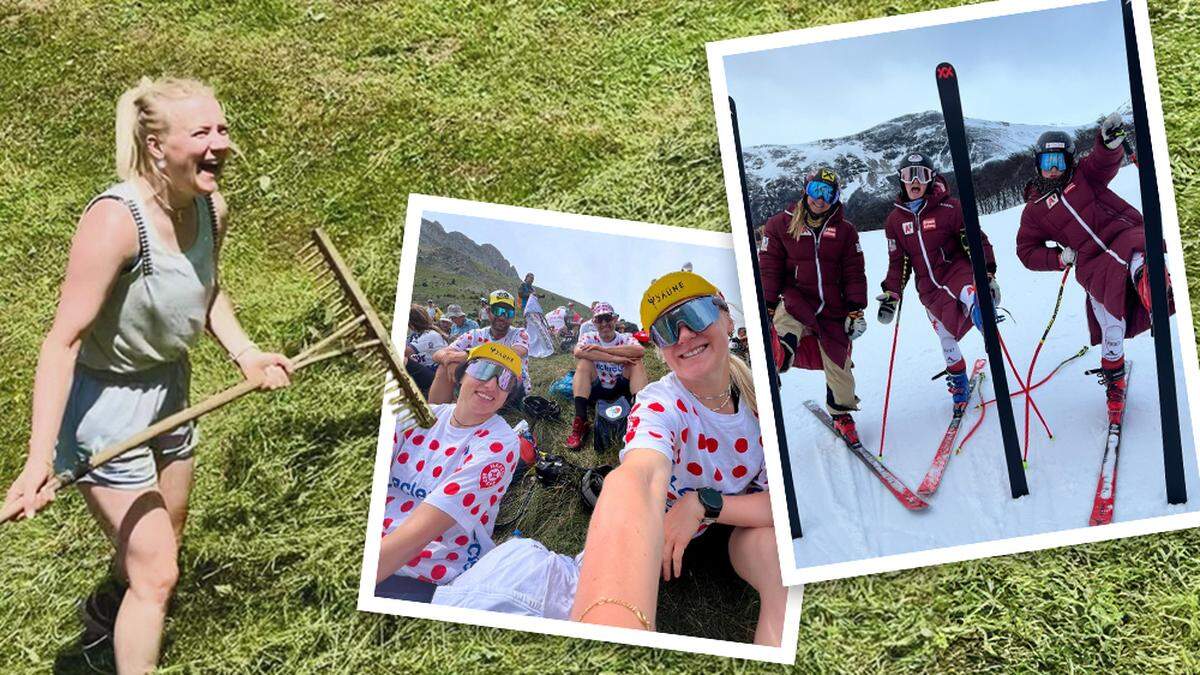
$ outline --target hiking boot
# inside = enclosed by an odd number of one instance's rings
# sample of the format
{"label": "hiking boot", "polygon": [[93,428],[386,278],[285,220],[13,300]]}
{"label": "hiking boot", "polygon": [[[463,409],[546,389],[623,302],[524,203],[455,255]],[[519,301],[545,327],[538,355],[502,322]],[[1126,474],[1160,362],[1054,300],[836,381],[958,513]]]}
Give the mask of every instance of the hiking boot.
{"label": "hiking boot", "polygon": [[577,416],[573,419],[571,432],[567,438],[565,443],[565,447],[570,450],[579,450],[582,445],[584,440],[591,428],[589,422],[584,418]]}
{"label": "hiking boot", "polygon": [[1102,361],[1102,368],[1087,371],[1088,374],[1097,374],[1100,384],[1105,385],[1108,416],[1110,424],[1120,423],[1125,408],[1126,390],[1127,381],[1124,359],[1122,358],[1114,362]]}
{"label": "hiking boot", "polygon": [[948,390],[952,397],[955,406],[967,405],[969,392],[969,382],[966,370],[966,365],[964,360],[960,360],[959,362],[947,368],[946,373],[946,379]]}
{"label": "hiking boot", "polygon": [[80,638],[80,644],[85,651],[100,646],[107,641],[111,641],[115,626],[116,617],[126,591],[125,586],[111,586],[94,591],[80,603],[79,610],[80,619],[84,628]]}
{"label": "hiking boot", "polygon": [[854,420],[848,412],[832,415],[833,424],[835,431],[851,444],[859,443],[859,438]]}

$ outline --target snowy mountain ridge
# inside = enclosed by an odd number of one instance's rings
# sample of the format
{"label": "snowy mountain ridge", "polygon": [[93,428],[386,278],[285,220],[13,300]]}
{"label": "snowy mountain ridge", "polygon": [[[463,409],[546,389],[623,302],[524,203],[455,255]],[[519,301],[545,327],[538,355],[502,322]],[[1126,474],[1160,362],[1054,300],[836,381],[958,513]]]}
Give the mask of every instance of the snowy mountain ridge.
{"label": "snowy mountain ridge", "polygon": [[[946,174],[953,185],[952,164],[941,111],[931,111],[902,115],[849,136],[788,145],[768,144],[752,146],[742,150],[754,225],[760,224],[798,198],[806,172],[818,165],[832,166],[843,179],[842,198],[848,216],[861,231],[880,228],[897,190],[895,166],[904,154],[917,151],[933,158],[938,170]],[[1024,124],[967,118],[965,122],[971,145],[970,151],[981,211],[987,213],[1010,207],[1029,176],[1029,151],[1040,134],[1049,130],[1065,131],[1080,141],[1088,140],[1097,127],[1096,122],[1076,125]],[[1118,111],[1132,128],[1131,108],[1127,102]],[[1002,193],[1005,198],[989,199]]]}

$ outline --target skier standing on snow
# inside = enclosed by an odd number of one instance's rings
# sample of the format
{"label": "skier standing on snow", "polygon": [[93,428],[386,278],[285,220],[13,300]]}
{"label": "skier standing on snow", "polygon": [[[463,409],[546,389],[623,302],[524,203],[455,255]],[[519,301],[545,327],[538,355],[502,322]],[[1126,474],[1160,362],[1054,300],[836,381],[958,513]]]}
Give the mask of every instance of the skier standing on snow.
{"label": "skier standing on snow", "polygon": [[[885,232],[889,253],[889,268],[879,296],[878,320],[889,324],[895,316],[905,281],[904,269],[907,262],[915,276],[918,296],[940,341],[945,361],[948,388],[956,405],[966,404],[969,386],[966,364],[958,343],[973,325],[982,332],[982,316],[977,299],[972,267],[967,246],[960,202],[951,196],[945,179],[938,174],[930,158],[917,151],[904,156],[897,169],[900,182],[900,193],[885,222]],[[990,281],[990,289],[997,306],[1000,300],[999,288],[994,278],[996,267],[992,246],[983,235],[985,261]]]}
{"label": "skier standing on snow", "polygon": [[1150,286],[1144,263],[1145,235],[1142,215],[1108,187],[1120,167],[1125,133],[1121,117],[1114,112],[1102,121],[1091,153],[1075,162],[1073,138],[1061,131],[1050,131],[1040,135],[1034,150],[1037,175],[1025,186],[1025,204],[1017,236],[1016,253],[1026,268],[1036,271],[1061,271],[1074,263],[1076,279],[1088,294],[1086,308],[1091,344],[1103,344],[1101,366],[1096,372],[1105,388],[1110,420],[1119,420],[1124,409],[1126,377],[1123,339],[1136,336],[1150,327]]}
{"label": "skier standing on snow", "polygon": [[[780,373],[787,371],[796,359],[804,338],[815,337],[827,385],[826,404],[837,430],[851,442],[857,441],[858,435],[850,412],[858,409],[851,359],[851,341],[865,333],[866,323],[863,314],[867,301],[864,261],[857,231],[852,223],[844,218],[838,176],[831,168],[820,167],[806,177],[802,198],[766,221],[758,254],[766,306],[777,334],[775,360]],[[816,358],[803,367],[816,368]]]}

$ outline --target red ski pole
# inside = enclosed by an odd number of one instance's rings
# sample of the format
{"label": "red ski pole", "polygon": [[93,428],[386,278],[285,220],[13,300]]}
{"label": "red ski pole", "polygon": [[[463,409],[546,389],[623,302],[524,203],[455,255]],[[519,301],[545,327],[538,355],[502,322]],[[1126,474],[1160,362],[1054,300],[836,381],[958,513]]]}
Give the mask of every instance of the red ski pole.
{"label": "red ski pole", "polygon": [[[1026,382],[1032,382],[1036,362],[1059,312],[1068,276],[1073,264],[1067,264],[1064,269],[1063,274],[1057,294],[1055,305],[1048,323],[1036,347],[1026,375]],[[1026,396],[1024,413],[1025,417],[1024,434],[1024,445],[1027,456],[1030,443],[1029,436],[1031,397]]]}
{"label": "red ski pole", "polygon": [[[1042,424],[1049,438],[1053,440],[1053,435],[1036,403],[1032,399],[1032,394],[1021,377],[1003,339],[997,330],[997,336],[1008,364],[1021,389],[1025,391],[1027,400]],[[1027,460],[1028,450],[1028,446],[1026,446],[1023,460]]]}
{"label": "red ski pole", "polygon": [[[895,356],[897,347],[899,327],[904,296],[900,295],[897,306],[889,366],[885,392],[885,397],[881,427],[881,433],[878,457],[883,459],[884,443],[886,436],[886,429],[894,365]],[[903,263],[900,288],[903,291],[908,279],[908,263],[906,257]]]}

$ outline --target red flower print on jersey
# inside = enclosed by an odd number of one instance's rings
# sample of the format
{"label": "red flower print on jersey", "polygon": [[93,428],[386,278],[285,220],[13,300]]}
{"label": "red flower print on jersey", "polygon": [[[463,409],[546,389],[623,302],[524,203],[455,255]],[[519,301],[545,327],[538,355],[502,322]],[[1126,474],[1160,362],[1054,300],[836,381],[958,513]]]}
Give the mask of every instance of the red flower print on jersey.
{"label": "red flower print on jersey", "polygon": [[451,551],[445,555],[447,560],[452,561],[456,561],[459,557],[459,553]]}
{"label": "red flower print on jersey", "polygon": [[660,413],[665,412],[665,407],[660,403],[656,402],[652,402],[647,406],[649,410]]}
{"label": "red flower print on jersey", "polygon": [[501,442],[494,442],[488,447],[492,452],[497,453],[503,450],[504,446]]}
{"label": "red flower print on jersey", "polygon": [[419,565],[421,560],[420,556],[417,556],[407,562],[405,565],[411,567]]}
{"label": "red flower print on jersey", "polygon": [[385,505],[390,503],[395,500],[395,496],[388,496],[385,501]]}
{"label": "red flower print on jersey", "polygon": [[386,518],[383,522],[383,526],[385,530],[390,527],[394,519],[390,518]]}
{"label": "red flower print on jersey", "polygon": [[714,470],[714,480],[718,481],[722,481],[723,480],[723,476],[719,469],[719,468]]}
{"label": "red flower print on jersey", "polygon": [[625,443],[630,443],[636,434],[637,431],[631,430],[627,432],[624,438]]}
{"label": "red flower print on jersey", "polygon": [[688,410],[687,406],[681,399],[677,399],[676,405],[680,411],[686,413]]}
{"label": "red flower print on jersey", "polygon": [[697,438],[698,444],[698,449],[702,451],[706,449],[707,438],[704,433],[700,433]]}
{"label": "red flower print on jersey", "polygon": [[741,478],[745,476],[748,471],[746,467],[742,465],[738,465],[732,469],[732,475],[736,478]]}
{"label": "red flower print on jersey", "polygon": [[502,480],[505,474],[505,468],[503,464],[499,462],[493,462],[482,468],[479,479],[479,486],[482,488],[489,488],[494,486]]}
{"label": "red flower print on jersey", "polygon": [[641,405],[642,404],[638,403],[632,407],[630,412],[633,413],[637,411],[641,406]]}
{"label": "red flower print on jersey", "polygon": [[439,478],[443,471],[443,466],[437,466],[432,470],[432,474],[434,478]]}
{"label": "red flower print on jersey", "polygon": [[425,465],[425,461],[424,460],[420,460],[416,463],[415,467],[418,472],[422,472]]}
{"label": "red flower print on jersey", "polygon": [[687,468],[688,472],[696,476],[700,476],[703,472],[702,467],[698,463],[692,462],[687,464]]}
{"label": "red flower print on jersey", "polygon": [[464,507],[470,507],[474,502],[476,496],[472,493],[467,493],[462,499],[462,503]]}
{"label": "red flower print on jersey", "polygon": [[445,455],[448,457],[452,456],[456,451],[457,450],[456,446],[449,446],[445,451]]}
{"label": "red flower print on jersey", "polygon": [[409,428],[403,434],[406,439],[411,437],[414,432],[414,428]]}
{"label": "red flower print on jersey", "polygon": [[688,427],[681,431],[680,437],[683,443],[687,443],[690,430]]}
{"label": "red flower print on jersey", "polygon": [[748,441],[744,438],[738,438],[735,442],[735,450],[739,453],[745,453],[748,449]]}
{"label": "red flower print on jersey", "polygon": [[421,445],[425,439],[425,435],[416,435],[411,439],[414,445]]}
{"label": "red flower print on jersey", "polygon": [[480,505],[476,505],[476,506],[472,508],[470,513],[473,515],[478,515],[478,514],[480,510]]}
{"label": "red flower print on jersey", "polygon": [[433,451],[437,450],[440,446],[440,442],[436,439],[430,441],[429,446],[428,445],[429,450]]}
{"label": "red flower print on jersey", "polygon": [[635,417],[630,417],[628,421],[629,421],[630,427],[636,429],[636,428],[640,422],[640,417],[633,416]]}
{"label": "red flower print on jersey", "polygon": [[456,545],[461,546],[465,546],[469,541],[468,537],[464,535],[460,535],[454,540]]}
{"label": "red flower print on jersey", "polygon": [[706,447],[707,451],[711,453],[715,453],[718,449],[719,445],[717,439],[713,437],[708,437],[706,443]]}
{"label": "red flower print on jersey", "polygon": [[511,464],[514,458],[514,453],[511,451],[507,453],[506,458],[506,462]]}
{"label": "red flower print on jersey", "polygon": [[491,505],[495,505],[495,504],[498,499],[497,495],[493,494],[489,499],[489,504]]}
{"label": "red flower print on jersey", "polygon": [[650,436],[656,439],[662,439],[663,437],[661,434],[651,430],[649,430],[648,433]]}
{"label": "red flower print on jersey", "polygon": [[404,464],[408,461],[409,457],[408,453],[400,453],[397,457],[397,464]]}
{"label": "red flower print on jersey", "polygon": [[490,432],[486,429],[481,429],[476,431],[474,435],[480,438],[486,437]]}
{"label": "red flower print on jersey", "polygon": [[447,569],[445,566],[439,564],[433,567],[430,573],[431,577],[436,581],[442,579],[446,575]]}
{"label": "red flower print on jersey", "polygon": [[457,482],[451,482],[446,485],[443,489],[444,493],[448,495],[452,496],[456,494],[460,491],[461,487]]}
{"label": "red flower print on jersey", "polygon": [[489,516],[486,512],[484,513],[483,513],[480,519],[481,520],[481,524],[486,525],[489,521]]}
{"label": "red flower print on jersey", "polygon": [[416,503],[412,500],[409,500],[400,506],[400,512],[405,513],[413,509]]}

